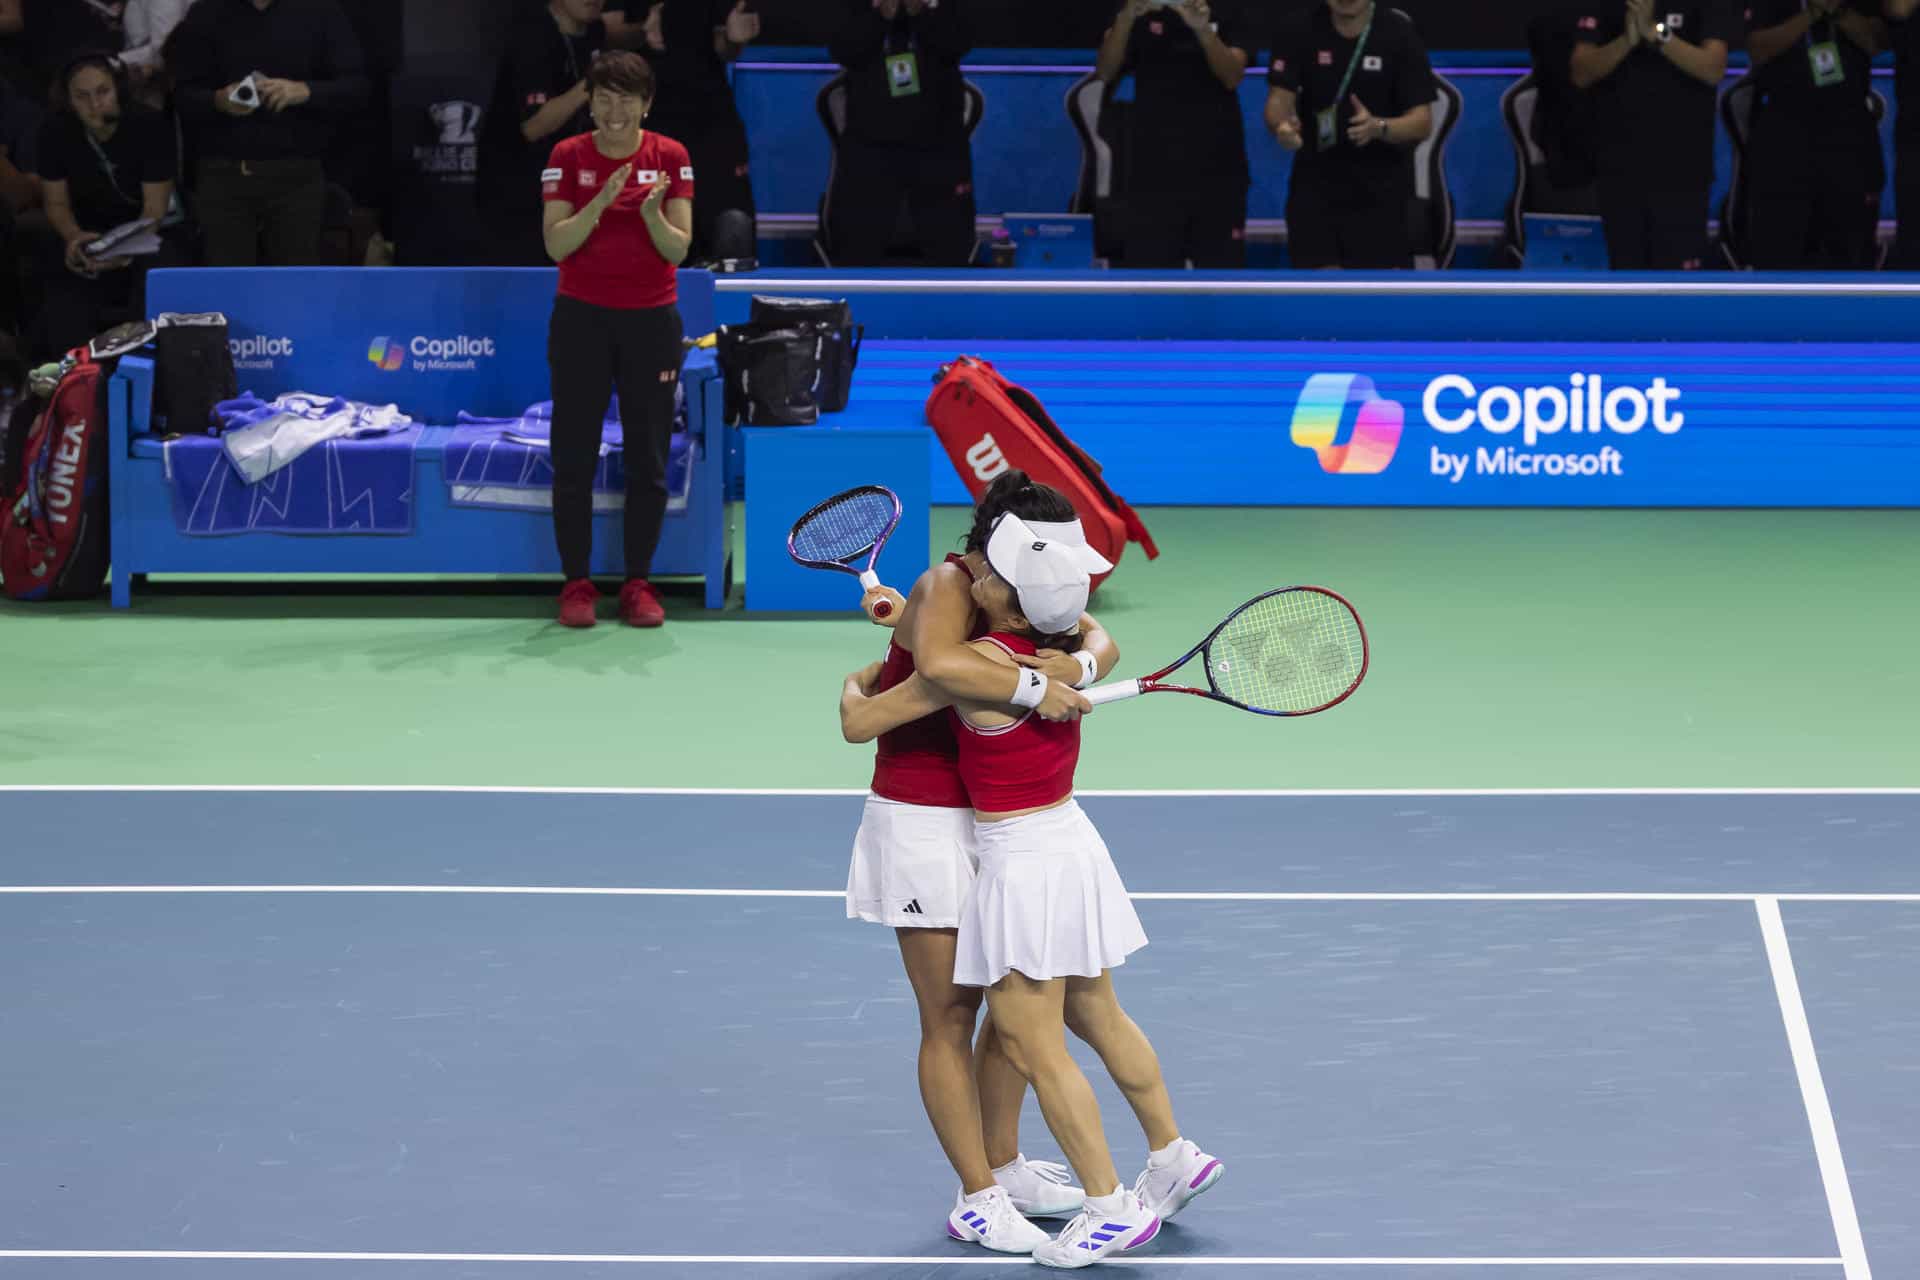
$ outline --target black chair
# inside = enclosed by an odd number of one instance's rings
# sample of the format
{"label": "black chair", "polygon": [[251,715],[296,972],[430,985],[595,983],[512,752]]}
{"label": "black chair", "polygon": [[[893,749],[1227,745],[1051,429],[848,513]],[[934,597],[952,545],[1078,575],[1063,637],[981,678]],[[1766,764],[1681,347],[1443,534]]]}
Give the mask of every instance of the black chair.
{"label": "black chair", "polygon": [[1518,269],[1525,263],[1527,248],[1524,216],[1530,213],[1596,217],[1600,214],[1596,182],[1569,187],[1554,183],[1553,171],[1541,139],[1541,87],[1536,73],[1530,72],[1501,95],[1501,113],[1515,156],[1515,183],[1506,209],[1503,239],[1496,253],[1496,265]]}
{"label": "black chair", "polygon": [[[1746,159],[1751,135],[1752,118],[1759,88],[1751,73],[1740,78],[1724,90],[1720,99],[1720,117],[1731,141],[1733,157],[1729,185],[1719,211],[1718,247],[1729,268],[1736,270],[1752,270],[1749,234],[1750,205]],[[1876,130],[1886,116],[1888,105],[1884,95],[1870,89],[1867,96],[1867,105]],[[1886,249],[1878,243],[1876,218],[1874,270],[1884,265]]]}
{"label": "black chair", "polygon": [[[843,71],[827,83],[816,96],[816,111],[829,140],[832,157],[827,189],[832,190],[840,143],[845,131],[848,101],[847,74]],[[963,81],[963,124],[969,144],[984,114],[986,102],[984,92],[972,81]],[[889,248],[888,257],[912,258],[914,237],[909,210],[903,198],[896,218],[894,242]],[[824,266],[834,266],[826,216],[826,196],[823,192],[817,207],[817,229],[813,243],[816,254]]]}
{"label": "black chair", "polygon": [[1436,97],[1432,104],[1433,127],[1427,138],[1414,148],[1415,195],[1410,211],[1415,267],[1422,270],[1445,270],[1452,265],[1456,251],[1457,231],[1454,206],[1446,180],[1445,159],[1447,143],[1460,123],[1464,99],[1458,87],[1435,73]]}
{"label": "black chair", "polygon": [[1093,215],[1095,256],[1112,260],[1120,255],[1120,224],[1127,178],[1126,129],[1132,104],[1114,99],[1114,87],[1090,72],[1069,89],[1065,98],[1066,112],[1080,139],[1081,157],[1079,176],[1068,212]]}

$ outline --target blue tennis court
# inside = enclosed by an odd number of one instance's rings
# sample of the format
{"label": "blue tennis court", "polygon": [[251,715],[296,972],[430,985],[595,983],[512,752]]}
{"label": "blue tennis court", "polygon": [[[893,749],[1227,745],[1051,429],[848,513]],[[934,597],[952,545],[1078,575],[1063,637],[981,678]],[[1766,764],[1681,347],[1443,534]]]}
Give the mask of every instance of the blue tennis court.
{"label": "blue tennis court", "polygon": [[[4,794],[10,838],[0,856],[0,1274],[49,1278],[749,1276],[782,1279],[1025,1275],[1030,1264],[950,1243],[940,1225],[954,1191],[914,1088],[915,1009],[889,931],[843,919],[841,891],[858,793],[439,790],[27,790]],[[1920,791],[1883,792],[1087,794],[1153,941],[1116,975],[1123,1002],[1157,1043],[1182,1126],[1227,1162],[1227,1178],[1123,1267],[1149,1277],[1227,1266],[1238,1276],[1669,1280],[1717,1275],[1842,1280],[1920,1275],[1919,1196]],[[1098,1064],[1086,1055],[1124,1177],[1142,1158],[1137,1130]],[[1030,1098],[1022,1145],[1036,1159],[1057,1154]]]}

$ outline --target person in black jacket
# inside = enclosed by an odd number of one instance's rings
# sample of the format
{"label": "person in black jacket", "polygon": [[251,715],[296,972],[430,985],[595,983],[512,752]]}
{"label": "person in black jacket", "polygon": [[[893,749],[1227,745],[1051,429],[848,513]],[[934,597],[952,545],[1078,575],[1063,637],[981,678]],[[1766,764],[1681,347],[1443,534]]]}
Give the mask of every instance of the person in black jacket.
{"label": "person in black jacket", "polygon": [[832,56],[848,73],[847,119],[829,184],[824,215],[827,242],[836,266],[875,266],[885,262],[904,199],[921,259],[931,266],[966,266],[975,248],[975,211],[970,144],[964,118],[965,94],[959,60],[971,49],[971,31],[962,0],[846,0],[850,13],[831,43]]}
{"label": "person in black jacket", "polygon": [[1131,72],[1136,86],[1127,139],[1127,185],[1122,222],[1122,265],[1134,268],[1178,269],[1185,267],[1232,269],[1244,266],[1248,167],[1238,89],[1258,44],[1243,0],[1185,0],[1177,5],[1157,5],[1148,0],[1126,0],[1100,46],[1095,72],[1109,85]]}
{"label": "person in black jacket", "polygon": [[1698,270],[1704,265],[1707,245],[1707,205],[1713,178],[1717,91],[1726,71],[1729,48],[1742,36],[1733,0],[1603,0],[1586,0],[1577,16],[1570,72],[1574,85],[1591,93],[1600,114],[1599,195],[1610,264],[1614,270]]}
{"label": "person in black jacket", "polygon": [[318,261],[325,209],[326,183],[322,160],[336,123],[364,105],[370,91],[357,38],[336,0],[198,0],[173,35],[178,108],[197,152],[196,217],[202,227],[207,266],[308,265]]}
{"label": "person in black jacket", "polygon": [[1884,13],[1895,58],[1895,97],[1899,105],[1894,130],[1896,215],[1899,234],[1887,264],[1888,270],[1920,271],[1920,73],[1920,20],[1915,16],[1920,0],[1884,0]]}
{"label": "person in black jacket", "polygon": [[1755,269],[1865,269],[1874,265],[1880,196],[1885,184],[1884,157],[1868,102],[1871,60],[1889,41],[1878,0],[1748,0],[1746,11],[1750,56],[1757,85],[1746,158],[1749,188],[1748,254]]}

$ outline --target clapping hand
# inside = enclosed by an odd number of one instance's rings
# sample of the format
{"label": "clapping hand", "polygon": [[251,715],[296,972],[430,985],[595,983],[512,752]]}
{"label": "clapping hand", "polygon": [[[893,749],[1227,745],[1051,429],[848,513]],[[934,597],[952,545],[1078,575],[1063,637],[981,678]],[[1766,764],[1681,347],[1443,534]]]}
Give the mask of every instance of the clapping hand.
{"label": "clapping hand", "polygon": [[643,199],[642,208],[643,216],[651,216],[658,212],[669,188],[670,178],[666,171],[662,171]]}
{"label": "clapping hand", "polygon": [[1211,12],[1207,0],[1183,0],[1176,11],[1189,27],[1197,31],[1206,29],[1211,24]]}
{"label": "clapping hand", "polygon": [[1301,123],[1297,115],[1290,114],[1273,124],[1273,132],[1276,139],[1281,146],[1290,152],[1297,152],[1303,148],[1304,142]]}
{"label": "clapping hand", "polygon": [[1654,27],[1655,23],[1652,0],[1628,0],[1627,11],[1627,34],[1631,42],[1637,44],[1645,43],[1654,39]]}
{"label": "clapping hand", "polygon": [[735,46],[743,46],[750,43],[760,35],[761,21],[758,15],[747,10],[746,0],[737,0],[726,19],[725,28],[726,39]]}
{"label": "clapping hand", "polygon": [[889,22],[893,21],[899,14],[901,0],[873,0],[873,7],[883,19]]}
{"label": "clapping hand", "polygon": [[614,171],[594,198],[594,202],[603,211],[612,206],[624,189],[633,172],[632,162],[624,163]]}
{"label": "clapping hand", "polygon": [[1347,131],[1348,140],[1356,146],[1367,146],[1381,139],[1381,120],[1372,114],[1357,95],[1349,95],[1353,113]]}

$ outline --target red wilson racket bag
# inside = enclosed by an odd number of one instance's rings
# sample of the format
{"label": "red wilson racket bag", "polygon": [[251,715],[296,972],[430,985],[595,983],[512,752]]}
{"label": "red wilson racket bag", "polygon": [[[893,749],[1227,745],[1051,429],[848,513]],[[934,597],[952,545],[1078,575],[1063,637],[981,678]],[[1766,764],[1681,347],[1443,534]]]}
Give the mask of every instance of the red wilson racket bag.
{"label": "red wilson racket bag", "polygon": [[0,498],[0,573],[6,595],[16,600],[37,601],[85,598],[98,594],[109,568],[107,385],[110,371],[82,350],[74,352],[77,362],[63,373],[44,410],[35,417],[17,459],[9,458]]}
{"label": "red wilson racket bag", "polygon": [[[988,362],[964,355],[940,370],[924,412],[969,492],[977,499],[999,473],[1013,467],[1067,495],[1084,525],[1090,545],[1117,566],[1127,541],[1139,542],[1150,560],[1158,556],[1157,546],[1132,508],[1103,482],[1101,465],[1067,437],[1034,395],[1003,377]],[[1096,588],[1108,574],[1094,578]]]}

